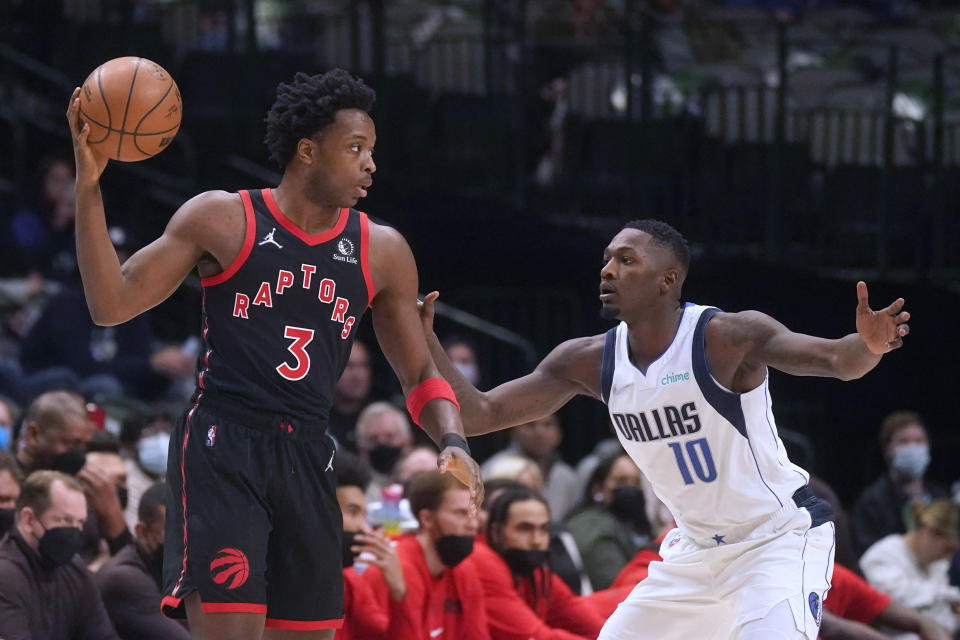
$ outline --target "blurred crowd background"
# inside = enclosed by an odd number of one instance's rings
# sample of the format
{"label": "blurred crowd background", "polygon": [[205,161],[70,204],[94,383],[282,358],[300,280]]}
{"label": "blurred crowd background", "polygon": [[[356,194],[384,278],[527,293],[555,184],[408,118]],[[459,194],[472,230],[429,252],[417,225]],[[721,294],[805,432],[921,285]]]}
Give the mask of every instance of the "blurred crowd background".
{"label": "blurred crowd background", "polygon": [[[667,220],[689,238],[695,255],[684,298],[729,310],[758,309],[803,332],[836,338],[854,330],[855,280],[867,280],[875,308],[903,295],[913,316],[907,344],[862,380],[849,383],[772,374],[774,412],[791,457],[832,487],[838,504],[849,511],[872,495],[881,511],[894,494],[904,499],[892,522],[899,531],[911,525],[909,502],[958,497],[960,442],[956,406],[956,327],[960,304],[960,16],[957,3],[902,0],[435,0],[0,0],[0,396],[0,447],[15,454],[27,409],[44,390],[67,389],[84,397],[103,447],[125,458],[130,476],[158,479],[160,442],[192,391],[199,325],[200,280],[193,274],[168,301],[124,326],[94,327],[86,311],[73,248],[73,164],[65,113],[68,96],[98,64],[121,55],[141,55],[162,64],[179,84],[184,103],[183,127],[169,149],[145,163],[111,163],[102,181],[112,240],[122,255],[155,238],[178,205],[199,191],[276,185],[280,171],[266,160],[263,119],[278,82],[339,66],[352,70],[376,90],[377,164],[374,187],[359,208],[404,232],[418,260],[422,292],[441,291],[436,326],[451,356],[482,390],[524,374],[559,341],[608,329],[596,312],[602,248],[626,220],[651,216]],[[512,453],[535,461],[530,480],[547,494],[556,523],[576,510],[598,458],[616,449],[602,405],[577,398],[550,422],[474,439],[472,447],[487,471]],[[331,425],[338,440],[373,466],[375,500],[422,437],[396,435],[401,393],[366,321],[336,395]],[[859,554],[887,532],[852,520],[847,553],[855,569]],[[894,466],[896,448],[926,442],[930,458],[920,466],[916,446]],[[891,413],[912,436],[892,441]],[[526,471],[507,466],[510,478]]]}

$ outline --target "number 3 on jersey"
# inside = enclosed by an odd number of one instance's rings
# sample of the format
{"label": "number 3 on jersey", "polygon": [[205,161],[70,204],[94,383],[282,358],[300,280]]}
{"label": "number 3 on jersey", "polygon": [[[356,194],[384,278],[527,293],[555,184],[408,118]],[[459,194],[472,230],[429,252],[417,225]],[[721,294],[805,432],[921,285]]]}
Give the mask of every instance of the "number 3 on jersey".
{"label": "number 3 on jersey", "polygon": [[295,381],[303,379],[309,372],[311,364],[310,357],[306,350],[307,345],[311,342],[314,336],[314,330],[292,326],[285,326],[284,337],[294,341],[287,348],[293,355],[295,359],[295,366],[290,366],[286,361],[276,367],[276,371],[285,379]]}
{"label": "number 3 on jersey", "polygon": [[[706,437],[685,442],[685,446],[682,450],[680,443],[669,443],[670,447],[673,451],[677,461],[680,473],[686,485],[694,484],[686,459],[688,458],[697,477],[704,482],[711,482],[717,479],[717,473],[714,461]],[[700,453],[696,452],[699,445]],[[686,452],[686,457],[684,455],[684,448]]]}

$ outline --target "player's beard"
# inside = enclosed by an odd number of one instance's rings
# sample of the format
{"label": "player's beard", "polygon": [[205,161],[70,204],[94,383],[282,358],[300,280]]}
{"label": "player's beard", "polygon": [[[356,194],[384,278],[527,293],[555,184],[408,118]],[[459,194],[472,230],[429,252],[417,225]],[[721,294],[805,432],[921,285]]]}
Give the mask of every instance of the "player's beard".
{"label": "player's beard", "polygon": [[609,320],[615,320],[619,314],[619,309],[615,307],[609,305],[601,304],[601,309],[598,311],[602,319]]}

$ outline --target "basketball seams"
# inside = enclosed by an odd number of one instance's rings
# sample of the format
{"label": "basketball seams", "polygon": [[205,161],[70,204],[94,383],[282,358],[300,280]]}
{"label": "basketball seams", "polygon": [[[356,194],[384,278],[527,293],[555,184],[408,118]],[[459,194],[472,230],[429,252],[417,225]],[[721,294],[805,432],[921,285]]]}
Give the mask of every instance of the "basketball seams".
{"label": "basketball seams", "polygon": [[142,59],[139,56],[136,60],[133,74],[130,83],[126,103],[124,109],[123,119],[121,123],[121,129],[119,136],[117,150],[117,157],[121,157],[123,140],[125,135],[129,135],[125,130],[126,121],[129,114],[130,105],[136,83],[137,77]]}
{"label": "basketball seams", "polygon": [[142,153],[149,153],[141,148],[138,142],[138,136],[145,135],[156,135],[165,133],[179,129],[179,123],[177,126],[162,132],[147,134],[140,134],[139,129],[145,120],[159,107],[164,103],[175,85],[171,76],[170,82],[162,97],[157,102],[157,103],[146,112],[137,124],[132,134],[134,136],[133,141],[135,147]]}

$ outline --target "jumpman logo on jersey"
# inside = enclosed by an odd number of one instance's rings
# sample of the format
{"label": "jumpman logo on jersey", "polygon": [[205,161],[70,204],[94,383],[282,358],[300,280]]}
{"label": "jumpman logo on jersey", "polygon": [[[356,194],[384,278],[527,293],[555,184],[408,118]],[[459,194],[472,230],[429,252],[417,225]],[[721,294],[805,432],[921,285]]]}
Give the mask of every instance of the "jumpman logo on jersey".
{"label": "jumpman logo on jersey", "polygon": [[277,248],[282,249],[283,247],[274,239],[274,235],[276,230],[275,226],[257,245],[260,246],[267,244],[274,244]]}
{"label": "jumpman logo on jersey", "polygon": [[335,449],[331,454],[327,465],[324,471],[332,471],[333,469],[333,463],[335,456]]}

